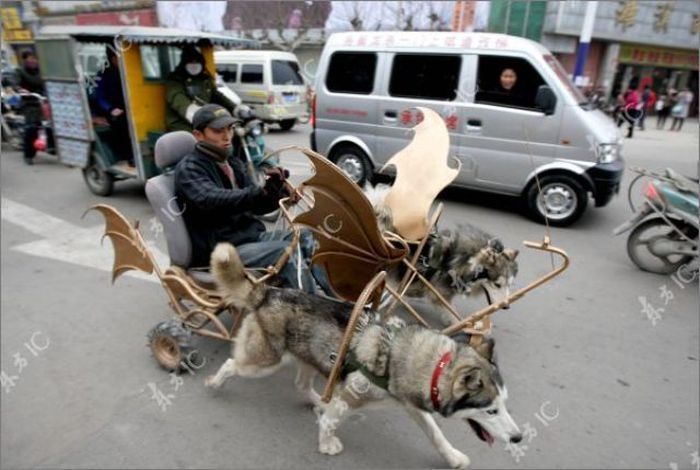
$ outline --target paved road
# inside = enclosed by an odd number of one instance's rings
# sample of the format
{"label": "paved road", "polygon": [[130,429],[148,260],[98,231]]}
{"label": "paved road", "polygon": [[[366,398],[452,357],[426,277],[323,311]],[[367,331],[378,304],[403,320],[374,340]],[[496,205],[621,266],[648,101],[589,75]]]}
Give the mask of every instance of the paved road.
{"label": "paved road", "polygon": [[[204,388],[203,381],[229,355],[227,346],[213,341],[197,341],[209,364],[178,382],[157,367],[146,346],[146,331],[171,314],[160,286],[139,277],[123,277],[110,286],[111,247],[99,245],[100,220],[96,213],[80,218],[86,207],[98,202],[112,203],[131,219],[141,219],[144,236],[165,254],[164,238],[150,224],[153,214],[138,183],[122,183],[107,201],[89,193],[78,171],[62,167],[49,157],[41,157],[34,167],[23,166],[19,153],[2,153],[1,302],[1,364],[3,376],[0,464],[3,468],[407,468],[444,467],[444,462],[409,418],[397,407],[364,412],[352,418],[339,432],[346,449],[339,457],[318,455],[315,416],[292,389],[293,369],[259,380],[232,380],[216,393]],[[499,359],[509,390],[509,406],[515,419],[528,433],[521,447],[507,451],[502,443],[489,448],[465,424],[441,421],[450,440],[471,457],[474,468],[697,468],[691,460],[699,447],[698,285],[638,271],[627,258],[624,238],[612,237],[611,230],[630,215],[622,196],[604,209],[589,210],[575,227],[551,230],[553,242],[569,252],[574,263],[565,275],[494,317]],[[449,191],[443,199],[446,209],[440,226],[451,227],[466,220],[500,236],[508,246],[519,247],[523,240],[541,240],[545,229],[518,214],[514,200],[466,191]],[[626,162],[653,168],[668,166],[689,174],[698,173],[698,122],[689,122],[680,134],[647,129],[625,143]],[[519,285],[548,270],[549,257],[521,248]],[[308,128],[298,127],[287,133],[273,132],[267,136],[271,146],[308,145]],[[663,311],[655,324],[642,312],[640,297]],[[301,178],[306,166],[290,156],[283,161]],[[162,409],[153,397],[153,387],[172,398]]]}

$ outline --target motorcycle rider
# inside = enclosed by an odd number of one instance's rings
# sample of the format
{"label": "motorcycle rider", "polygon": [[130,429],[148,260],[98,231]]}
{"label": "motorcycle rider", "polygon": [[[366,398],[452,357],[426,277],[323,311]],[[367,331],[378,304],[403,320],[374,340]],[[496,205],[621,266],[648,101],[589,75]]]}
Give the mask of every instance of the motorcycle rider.
{"label": "motorcycle rider", "polygon": [[211,103],[218,104],[231,111],[236,105],[217,90],[215,79],[206,70],[204,57],[195,46],[187,45],[182,52],[180,63],[168,77],[165,84],[166,94],[166,131],[173,131],[178,130],[193,131],[192,119],[195,112],[204,105]]}

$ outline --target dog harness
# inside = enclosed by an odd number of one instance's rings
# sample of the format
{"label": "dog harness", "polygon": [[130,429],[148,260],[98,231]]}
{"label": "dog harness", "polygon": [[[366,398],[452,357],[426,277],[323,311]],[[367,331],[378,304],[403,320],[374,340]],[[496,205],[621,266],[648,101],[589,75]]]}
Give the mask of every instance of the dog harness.
{"label": "dog harness", "polygon": [[488,279],[488,272],[484,269],[480,269],[467,278],[461,278],[456,275],[455,271],[450,269],[448,263],[452,250],[452,246],[448,245],[443,252],[439,254],[435,252],[436,248],[437,232],[433,231],[428,236],[428,240],[425,245],[419,256],[417,266],[420,272],[427,280],[432,282],[434,276],[440,272],[446,273],[450,276],[453,286],[461,293],[468,292],[471,288],[471,284],[481,279]]}
{"label": "dog harness", "polygon": [[441,406],[440,400],[439,389],[438,383],[444,367],[450,363],[452,359],[452,353],[449,351],[442,355],[433,372],[432,377],[430,389],[430,394],[432,403],[434,410],[439,411]]}
{"label": "dog harness", "polygon": [[389,346],[395,334],[401,327],[393,324],[384,325],[383,340],[379,352],[377,362],[384,362],[384,373],[379,375],[369,370],[365,365],[360,362],[352,348],[348,352],[341,372],[342,378],[353,372],[359,371],[373,384],[385,390],[388,389],[389,378],[388,367],[390,356],[389,352],[390,348]]}

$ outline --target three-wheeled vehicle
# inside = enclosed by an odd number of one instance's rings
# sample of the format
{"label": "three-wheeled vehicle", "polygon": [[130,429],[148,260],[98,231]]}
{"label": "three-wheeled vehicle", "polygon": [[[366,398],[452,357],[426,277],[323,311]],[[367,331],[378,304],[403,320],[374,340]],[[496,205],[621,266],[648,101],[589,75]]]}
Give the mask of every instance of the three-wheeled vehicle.
{"label": "three-wheeled vehicle", "polygon": [[[312,231],[319,245],[311,261],[323,268],[333,292],[338,299],[355,304],[336,354],[336,361],[326,384],[323,401],[330,400],[359,317],[369,303],[387,321],[400,303],[419,324],[430,327],[429,322],[403,298],[412,282],[422,282],[456,320],[442,332],[447,335],[463,332],[471,335],[470,344],[477,344],[491,329],[490,316],[561,273],[569,266],[569,259],[564,251],[550,244],[549,236],[541,243],[525,242],[526,246],[561,257],[562,263],[549,272],[500,300],[468,316],[461,315],[418,270],[419,259],[440,217],[442,206],[432,211],[434,199],[454,178],[460,170],[447,167],[449,140],[447,128],[438,114],[426,108],[418,108],[425,118],[415,129],[414,141],[390,160],[397,168],[397,179],[390,194],[398,197],[386,200],[391,206],[396,233],[380,230],[372,205],[360,188],[344,172],[325,157],[307,148],[285,147],[277,149],[272,155],[287,151],[301,152],[314,166],[314,175],[292,190],[302,197],[295,207],[288,197],[280,200],[280,210],[294,235],[288,249],[273,266],[249,270],[248,277],[254,283],[265,282],[275,276],[293,254],[301,226]],[[170,210],[174,195],[174,173],[168,170],[193,149],[195,142],[191,133],[179,131],[165,134],[155,146],[156,161],[165,172],[146,183],[146,194],[157,216],[163,225],[171,261],[171,267],[161,269],[139,231],[139,223],[132,223],[112,206],[100,204],[91,207],[104,216],[106,224],[105,237],[111,239],[114,249],[113,281],[130,270],[156,273],[178,319],[159,323],[148,335],[151,350],[159,364],[169,370],[177,370],[193,351],[191,341],[193,333],[233,343],[244,312],[218,290],[211,272],[189,267],[192,251],[182,212]],[[387,273],[405,267],[405,273],[399,284],[393,287],[385,281]],[[421,185],[416,184],[417,178],[425,178]],[[222,321],[229,315],[229,327]],[[404,197],[408,190],[412,197]]]}
{"label": "three-wheeled vehicle", "polygon": [[[58,156],[62,163],[82,169],[85,181],[91,191],[98,195],[107,196],[112,192],[115,181],[136,178],[142,182],[160,173],[155,163],[153,150],[157,139],[165,132],[165,78],[178,65],[182,48],[187,44],[193,44],[200,48],[205,60],[207,70],[213,78],[216,74],[213,55],[215,45],[230,48],[256,48],[260,45],[255,41],[201,32],[151,27],[93,26],[48,26],[41,29],[36,42],[41,69],[46,81],[46,89],[51,108]],[[125,103],[125,115],[130,141],[115,143],[113,131],[108,120],[97,114],[94,100],[98,77],[111,64],[106,59],[107,48],[111,49],[118,59],[119,72]]]}

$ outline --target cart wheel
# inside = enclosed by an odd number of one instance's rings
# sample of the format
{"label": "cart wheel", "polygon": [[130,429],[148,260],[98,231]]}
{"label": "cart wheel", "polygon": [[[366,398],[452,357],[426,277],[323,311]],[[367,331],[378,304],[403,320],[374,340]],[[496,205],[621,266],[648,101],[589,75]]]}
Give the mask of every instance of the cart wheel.
{"label": "cart wheel", "polygon": [[191,360],[190,354],[193,349],[191,345],[192,334],[190,330],[184,327],[180,321],[176,320],[164,321],[155,326],[148,334],[149,345],[156,361],[165,369],[169,371],[178,371],[183,368],[185,359]]}
{"label": "cart wheel", "polygon": [[91,192],[100,196],[108,196],[112,193],[114,185],[114,177],[103,169],[93,160],[92,160],[88,166],[82,170],[84,179]]}

